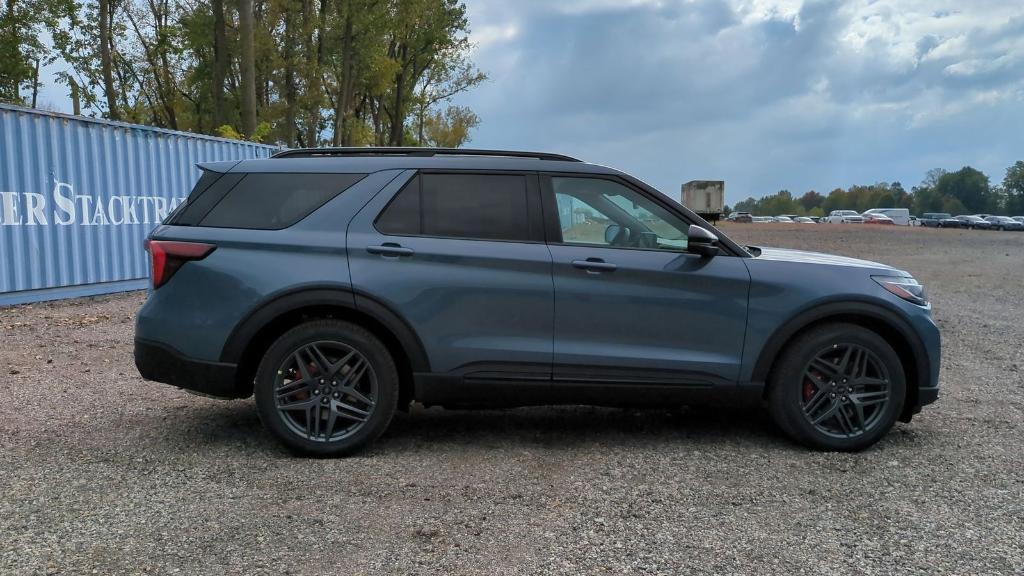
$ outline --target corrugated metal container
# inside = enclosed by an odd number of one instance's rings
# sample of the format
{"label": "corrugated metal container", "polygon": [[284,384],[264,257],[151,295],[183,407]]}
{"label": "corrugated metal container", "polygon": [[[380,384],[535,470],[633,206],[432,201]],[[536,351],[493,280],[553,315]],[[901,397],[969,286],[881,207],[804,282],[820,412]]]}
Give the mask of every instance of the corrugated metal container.
{"label": "corrugated metal container", "polygon": [[276,151],[274,147],[129,124],[45,112],[0,104],[0,305],[121,291],[146,287],[149,269],[142,243],[149,231],[188,194],[200,174],[197,162],[265,157]]}
{"label": "corrugated metal container", "polygon": [[681,203],[695,212],[706,218],[712,215],[716,220],[724,208],[724,181],[716,181],[694,180],[682,185]]}

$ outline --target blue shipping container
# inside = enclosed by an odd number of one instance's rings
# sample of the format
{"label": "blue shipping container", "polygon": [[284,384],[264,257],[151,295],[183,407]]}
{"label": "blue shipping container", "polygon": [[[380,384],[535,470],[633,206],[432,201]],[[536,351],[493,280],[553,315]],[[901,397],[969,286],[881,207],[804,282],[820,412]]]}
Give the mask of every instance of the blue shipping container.
{"label": "blue shipping container", "polygon": [[198,162],[266,157],[278,149],[274,147],[130,124],[53,113],[0,104],[0,306],[21,303],[146,288],[149,274],[148,260],[142,245],[145,236],[167,213],[185,199],[201,173],[195,166]]}

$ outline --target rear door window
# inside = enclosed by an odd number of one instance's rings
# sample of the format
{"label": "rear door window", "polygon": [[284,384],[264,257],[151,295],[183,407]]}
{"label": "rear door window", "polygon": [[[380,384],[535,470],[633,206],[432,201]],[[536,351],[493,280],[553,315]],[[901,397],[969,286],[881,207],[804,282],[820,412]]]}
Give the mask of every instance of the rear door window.
{"label": "rear door window", "polygon": [[531,208],[526,174],[435,174],[418,174],[401,190],[376,220],[375,225],[380,232],[391,235],[407,235],[486,240],[529,241],[536,239],[536,234],[531,225]]}

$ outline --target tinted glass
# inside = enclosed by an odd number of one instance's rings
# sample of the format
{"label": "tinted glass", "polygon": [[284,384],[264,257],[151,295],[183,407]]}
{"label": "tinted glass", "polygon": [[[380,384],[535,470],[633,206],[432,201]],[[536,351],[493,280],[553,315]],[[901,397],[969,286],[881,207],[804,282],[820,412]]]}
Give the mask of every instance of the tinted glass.
{"label": "tinted glass", "polygon": [[420,176],[417,175],[407,184],[389,204],[381,215],[377,218],[376,225],[377,229],[383,233],[394,235],[420,235],[422,230],[420,204]]}
{"label": "tinted glass", "polygon": [[552,177],[551,182],[555,193],[563,242],[637,248],[685,250],[687,245],[688,224],[658,204],[632,189],[612,181],[600,179],[567,177]]}
{"label": "tinted glass", "polygon": [[479,239],[527,241],[531,239],[528,207],[526,177],[521,175],[447,174],[421,174],[405,186],[375,222],[379,231],[386,234],[409,235]]}
{"label": "tinted glass", "polygon": [[201,221],[201,226],[255,229],[282,229],[294,224],[363,178],[364,174],[281,174],[256,173],[248,174],[221,199]]}

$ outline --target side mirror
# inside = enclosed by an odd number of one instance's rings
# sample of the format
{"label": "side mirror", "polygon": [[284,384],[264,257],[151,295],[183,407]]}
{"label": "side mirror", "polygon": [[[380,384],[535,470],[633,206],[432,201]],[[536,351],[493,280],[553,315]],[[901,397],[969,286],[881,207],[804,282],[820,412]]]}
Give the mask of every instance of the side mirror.
{"label": "side mirror", "polygon": [[719,254],[719,249],[718,244],[719,240],[717,236],[709,231],[697,225],[690,225],[688,230],[687,245],[688,252],[699,255],[702,257],[709,258]]}
{"label": "side mirror", "polygon": [[606,227],[604,234],[604,240],[606,244],[614,246],[624,244],[629,240],[629,229],[617,224],[611,224]]}

